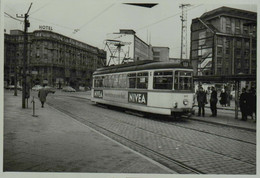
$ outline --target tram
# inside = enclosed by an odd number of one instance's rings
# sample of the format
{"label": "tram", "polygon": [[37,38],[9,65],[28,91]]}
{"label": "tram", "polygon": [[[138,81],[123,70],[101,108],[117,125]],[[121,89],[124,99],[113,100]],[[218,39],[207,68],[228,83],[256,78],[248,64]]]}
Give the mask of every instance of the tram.
{"label": "tram", "polygon": [[98,69],[93,73],[93,86],[91,92],[91,99],[93,102],[120,107],[126,108],[143,112],[165,115],[170,115],[174,117],[185,115],[190,115],[193,111],[194,99],[193,70],[188,61],[184,61],[179,64],[171,62],[140,61],[138,62],[106,67]]}

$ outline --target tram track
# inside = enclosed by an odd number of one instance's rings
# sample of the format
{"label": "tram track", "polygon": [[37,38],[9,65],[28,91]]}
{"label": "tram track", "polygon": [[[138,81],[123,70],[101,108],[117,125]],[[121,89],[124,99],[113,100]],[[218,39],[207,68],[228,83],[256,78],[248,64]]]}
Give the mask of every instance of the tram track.
{"label": "tram track", "polygon": [[[178,127],[180,127],[186,129],[200,132],[212,135],[212,136],[216,136],[232,140],[242,142],[248,144],[256,145],[257,144],[250,141],[247,141],[240,139],[230,137],[215,133],[210,132],[205,130],[197,129],[185,126],[179,124],[169,123],[164,123],[167,124],[172,125]],[[207,123],[201,123],[202,127],[204,125],[210,125]],[[209,124],[212,125],[214,124]],[[230,126],[225,126],[228,127]]]}
{"label": "tram track", "polygon": [[56,106],[56,105],[49,102],[48,101],[48,105],[49,105],[55,109],[67,115],[73,119],[80,122],[85,125],[92,128],[101,133],[126,146],[146,156],[150,156],[153,155],[153,158],[150,158],[161,164],[179,173],[184,174],[205,174],[205,173],[193,167],[189,166],[186,164],[182,163],[179,161],[171,158],[158,152],[140,144],[134,141],[120,135],[115,132],[114,132],[92,122],[85,120],[78,116],[77,116],[70,112],[66,110]]}
{"label": "tram track", "polygon": [[[109,130],[106,127],[92,121],[86,120],[82,116],[78,116],[62,108],[56,107],[56,104],[49,104],[54,108],[68,115],[72,118],[86,125],[103,134],[124,145],[146,156],[179,173],[186,174],[202,174],[206,173],[195,168],[188,164],[188,165],[183,163],[179,160],[173,159],[167,155],[161,153],[156,149],[151,149],[144,144],[128,137],[120,135],[120,132]],[[178,139],[170,137],[162,133],[158,133],[154,131],[138,126],[133,123],[129,123],[129,120],[124,120],[117,118],[113,118],[113,123],[118,123],[118,125],[126,124],[134,128],[132,129],[137,129],[142,130],[148,134],[148,133],[156,135],[164,139],[168,139],[182,143],[182,141]],[[217,137],[220,137],[224,139],[229,139],[237,142],[241,142],[247,144],[256,145],[253,143],[249,142],[238,139],[233,139],[232,137],[228,137],[222,136],[218,134],[214,134],[183,126],[181,126],[178,124],[161,122],[161,120],[157,118],[145,118],[150,119],[156,122],[186,129],[199,132]],[[183,144],[191,146],[197,149],[201,149],[218,155],[223,156],[228,159],[231,159],[243,162],[250,165],[255,166],[255,163],[253,162],[234,157],[235,156],[225,154],[220,152],[201,147],[197,145],[192,144],[183,142]],[[71,98],[81,99],[80,103],[87,100],[85,98],[77,97],[73,97]],[[110,119],[112,118],[107,116],[102,119]],[[122,113],[122,111],[114,110],[115,111]],[[109,120],[105,121],[109,123]],[[88,99],[88,104],[90,104]],[[202,123],[205,124],[207,123]]]}
{"label": "tram track", "polygon": [[[199,132],[212,135],[212,136],[216,136],[228,139],[235,141],[237,141],[242,142],[247,144],[256,145],[256,143],[250,141],[246,141],[238,138],[235,138],[228,136],[223,135],[200,129],[193,128],[186,126],[180,125],[180,124],[165,122],[165,119],[157,118],[159,117],[153,118],[154,117],[149,117],[149,119],[151,119],[155,121],[163,121],[163,124],[167,124],[182,128]],[[211,123],[203,122],[198,121],[200,123],[201,127],[201,128],[205,128],[202,126],[208,125],[216,127],[217,127],[221,126],[219,124],[215,124]],[[87,99],[81,97],[75,96],[69,96],[69,97],[85,100]],[[230,128],[234,128],[233,126],[225,125],[221,125],[223,127]],[[136,116],[140,117],[144,117],[139,114],[136,114]],[[243,128],[242,128],[237,128],[235,129],[244,130]],[[254,132],[253,131],[247,130],[246,128],[246,131],[250,132]],[[134,113],[131,110],[130,114]],[[124,112],[127,113],[129,114],[129,112]],[[197,121],[193,121],[196,122],[198,122]]]}

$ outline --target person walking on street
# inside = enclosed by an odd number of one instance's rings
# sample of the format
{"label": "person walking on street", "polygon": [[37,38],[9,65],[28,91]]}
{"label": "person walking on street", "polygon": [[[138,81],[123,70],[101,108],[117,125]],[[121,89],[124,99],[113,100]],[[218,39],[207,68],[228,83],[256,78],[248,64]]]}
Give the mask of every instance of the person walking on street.
{"label": "person walking on street", "polygon": [[212,86],[212,88],[210,89],[212,89],[210,101],[210,106],[212,113],[211,117],[216,117],[217,115],[217,105],[216,107],[218,99],[217,98],[217,93],[215,89],[216,88]]}
{"label": "person walking on street", "polygon": [[42,107],[43,109],[44,106],[45,101],[46,103],[46,99],[48,92],[49,91],[45,90],[45,86],[42,86],[44,87],[40,89],[38,93],[39,100],[41,101]]}
{"label": "person walking on street", "polygon": [[244,88],[243,87],[242,92],[240,96],[239,101],[240,110],[242,114],[242,120],[246,121],[247,119],[248,110],[247,112],[248,107],[248,104],[250,104],[246,102],[248,102],[248,96],[246,92],[246,89]]}
{"label": "person walking on street", "polygon": [[201,87],[200,87],[198,92],[197,93],[197,100],[199,109],[198,114],[198,116],[201,116],[201,111],[202,113],[203,118],[205,115],[205,105],[207,102],[206,96],[206,92],[202,90],[204,89]]}

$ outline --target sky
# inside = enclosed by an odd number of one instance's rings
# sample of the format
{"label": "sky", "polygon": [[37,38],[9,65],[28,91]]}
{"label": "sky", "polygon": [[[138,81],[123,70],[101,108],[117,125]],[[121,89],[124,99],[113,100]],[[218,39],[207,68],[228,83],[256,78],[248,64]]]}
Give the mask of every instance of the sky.
{"label": "sky", "polygon": [[[44,25],[52,27],[52,31],[70,37],[101,49],[105,49],[104,41],[110,33],[119,32],[119,29],[132,29],[136,31],[136,35],[144,41],[154,46],[162,46],[170,48],[170,57],[180,58],[181,48],[181,18],[180,20],[181,11],[180,4],[191,4],[187,9],[187,39],[188,53],[189,55],[190,37],[190,27],[192,19],[199,17],[206,12],[222,6],[226,6],[250,11],[257,12],[257,0],[250,0],[246,2],[238,0],[228,0],[229,5],[224,3],[228,1],[213,1],[191,0],[193,1],[173,0],[3,0],[4,16],[4,27],[7,33],[12,29],[18,29],[23,30],[23,23],[9,17],[11,16],[16,18],[16,15],[26,14],[32,2],[32,5],[29,14],[30,27],[27,31],[31,32],[35,30],[39,30],[39,26]],[[128,2],[160,3],[152,8],[148,8],[126,5],[122,3],[130,3]],[[23,20],[21,17],[19,20]]]}

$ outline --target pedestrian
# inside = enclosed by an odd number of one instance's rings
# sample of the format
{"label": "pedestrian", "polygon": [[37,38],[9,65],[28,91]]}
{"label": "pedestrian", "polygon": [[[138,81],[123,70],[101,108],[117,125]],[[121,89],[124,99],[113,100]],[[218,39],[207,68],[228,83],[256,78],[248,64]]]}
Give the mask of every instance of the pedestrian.
{"label": "pedestrian", "polygon": [[215,89],[216,88],[212,86],[211,91],[212,89],[210,100],[210,106],[212,114],[211,117],[216,117],[217,115],[217,105],[216,107],[218,99],[217,98],[217,93]]}
{"label": "pedestrian", "polygon": [[231,94],[230,87],[226,86],[225,89],[227,96],[226,102],[227,106],[230,106],[230,100],[232,99]]}
{"label": "pedestrian", "polygon": [[246,121],[247,120],[248,110],[248,105],[247,107],[248,103],[249,100],[248,99],[248,94],[246,92],[246,88],[243,88],[242,91],[241,95],[240,93],[239,102],[240,110],[242,114],[242,120]]}
{"label": "pedestrian", "polygon": [[227,102],[227,94],[225,90],[223,89],[221,92],[220,96],[221,100],[220,98],[220,103],[222,106],[226,106]]}
{"label": "pedestrian", "polygon": [[247,102],[248,116],[249,114],[252,118],[252,120],[255,113],[256,115],[256,99],[255,90],[254,88],[250,88],[252,89],[248,90],[248,92],[246,96]]}
{"label": "pedestrian", "polygon": [[49,91],[45,90],[45,86],[42,86],[44,87],[40,89],[38,93],[39,100],[41,101],[42,107],[43,109],[44,106],[45,101],[46,103],[46,99],[48,92]]}
{"label": "pedestrian", "polygon": [[202,110],[202,115],[204,118],[205,114],[205,104],[207,104],[206,92],[204,91],[202,87],[199,87],[199,91],[197,93],[197,100],[199,109],[198,114],[198,116],[201,116],[201,112]]}

